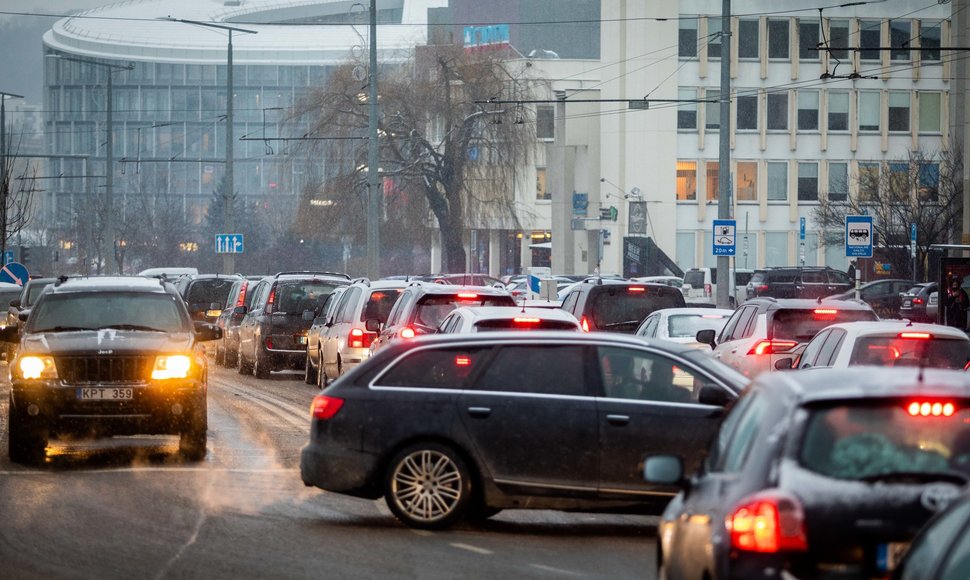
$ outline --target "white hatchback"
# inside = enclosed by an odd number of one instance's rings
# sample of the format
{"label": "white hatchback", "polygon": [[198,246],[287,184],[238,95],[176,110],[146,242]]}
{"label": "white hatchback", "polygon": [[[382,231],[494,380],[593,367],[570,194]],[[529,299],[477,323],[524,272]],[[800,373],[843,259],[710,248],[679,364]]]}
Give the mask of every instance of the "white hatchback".
{"label": "white hatchback", "polygon": [[578,320],[571,314],[560,309],[525,307],[503,307],[490,306],[486,307],[460,307],[455,309],[444,318],[438,328],[437,333],[444,334],[471,333],[489,331],[527,330],[581,330]]}
{"label": "white hatchback", "polygon": [[669,308],[656,311],[643,320],[635,333],[639,337],[660,339],[678,343],[710,353],[709,345],[696,341],[696,335],[698,331],[710,329],[719,334],[734,311],[727,309],[699,308]]}

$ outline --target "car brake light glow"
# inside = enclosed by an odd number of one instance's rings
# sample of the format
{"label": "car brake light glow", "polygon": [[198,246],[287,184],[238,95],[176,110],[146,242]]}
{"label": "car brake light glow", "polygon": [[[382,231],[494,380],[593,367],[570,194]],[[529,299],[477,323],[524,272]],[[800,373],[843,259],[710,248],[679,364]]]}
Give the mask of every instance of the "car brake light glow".
{"label": "car brake light glow", "polygon": [[921,298],[917,298],[919,297],[913,299],[912,303],[915,305],[923,304],[924,302],[925,301]]}
{"label": "car brake light glow", "polygon": [[628,292],[635,293],[641,293],[646,291],[646,287],[637,287],[633,286],[635,287],[630,287],[628,288]]}
{"label": "car brake light glow", "polygon": [[540,322],[540,318],[534,317],[516,317],[512,320],[517,324],[537,324]]}
{"label": "car brake light glow", "polygon": [[761,285],[755,286],[756,291],[759,292],[764,292],[768,290],[768,286],[767,284],[763,284]]}
{"label": "car brake light glow", "polygon": [[457,296],[462,299],[476,299],[478,298],[478,294],[476,293],[459,293]]}
{"label": "car brake light glow", "polygon": [[349,335],[348,346],[351,348],[369,348],[376,336],[377,333],[367,332],[359,328],[352,328]]}
{"label": "car brake light glow", "polygon": [[902,332],[898,334],[898,338],[905,339],[920,339],[925,340],[934,338],[932,334],[925,332]]}
{"label": "car brake light glow", "polygon": [[808,547],[804,524],[804,513],[800,503],[795,497],[776,491],[769,491],[754,495],[741,502],[726,519],[725,525],[729,534],[732,548],[747,551],[765,553],[775,553],[783,551],[807,551]]}
{"label": "car brake light glow", "polygon": [[749,350],[748,354],[751,355],[777,354],[778,353],[786,352],[797,346],[799,343],[795,341],[787,340],[776,340],[761,340]]}
{"label": "car brake light glow", "polygon": [[712,294],[712,285],[710,284],[704,284],[704,293],[705,297],[710,297]]}
{"label": "car brake light glow", "polygon": [[245,299],[247,291],[248,286],[248,282],[243,282],[240,286],[240,290],[235,306],[238,307],[245,305]]}
{"label": "car brake light glow", "polygon": [[327,420],[335,416],[342,406],[345,400],[339,398],[322,395],[317,395],[313,400],[311,407],[311,415],[313,419],[322,420]]}
{"label": "car brake light glow", "polygon": [[267,304],[274,304],[275,302],[276,287],[274,286],[271,290],[271,291],[267,300]]}
{"label": "car brake light glow", "polygon": [[273,344],[272,337],[267,337],[264,342],[265,347],[268,349],[273,349]]}
{"label": "car brake light glow", "polygon": [[469,356],[465,355],[458,355],[455,359],[456,366],[460,366],[462,367],[471,365],[471,360]]}
{"label": "car brake light glow", "polygon": [[949,402],[945,403],[940,402],[918,401],[912,401],[907,407],[907,412],[912,416],[921,416],[926,417],[933,416],[937,417],[941,416],[950,417],[955,413],[956,409],[955,405]]}
{"label": "car brake light glow", "polygon": [[409,327],[404,327],[400,332],[400,338],[410,339],[415,337],[415,331]]}
{"label": "car brake light glow", "polygon": [[814,314],[817,316],[833,316],[837,315],[839,311],[836,309],[819,308],[814,310]]}
{"label": "car brake light glow", "polygon": [[590,332],[588,321],[586,317],[584,316],[581,321],[581,327],[584,332]]}

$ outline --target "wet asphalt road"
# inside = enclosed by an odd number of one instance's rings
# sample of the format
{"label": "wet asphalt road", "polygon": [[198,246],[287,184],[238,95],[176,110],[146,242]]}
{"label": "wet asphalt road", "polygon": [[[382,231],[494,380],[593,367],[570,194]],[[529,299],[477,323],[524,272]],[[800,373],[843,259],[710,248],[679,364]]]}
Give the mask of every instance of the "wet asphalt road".
{"label": "wet asphalt road", "polygon": [[309,435],[309,404],[318,390],[302,383],[302,373],[276,373],[267,381],[212,366],[210,372],[208,455],[202,463],[179,462],[176,437],[119,438],[68,444],[52,441],[45,466],[25,467],[8,461],[6,440],[7,384],[0,386],[0,578],[134,578],[157,580],[172,578],[382,578],[654,578],[654,517],[508,510],[483,523],[437,532],[413,531],[393,519],[383,502],[354,499],[304,487],[298,474],[299,451]]}

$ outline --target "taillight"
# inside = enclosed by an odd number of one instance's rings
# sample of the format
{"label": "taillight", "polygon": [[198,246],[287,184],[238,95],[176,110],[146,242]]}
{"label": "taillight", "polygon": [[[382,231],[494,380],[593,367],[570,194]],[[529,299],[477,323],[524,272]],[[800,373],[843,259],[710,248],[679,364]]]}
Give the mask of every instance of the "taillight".
{"label": "taillight", "polygon": [[584,332],[590,332],[588,321],[586,317],[584,316],[581,321],[581,327]]}
{"label": "taillight", "polygon": [[247,291],[248,284],[247,282],[243,282],[240,287],[240,291],[235,305],[236,307],[245,306],[245,299]]}
{"label": "taillight", "polygon": [[912,401],[907,407],[907,412],[912,416],[921,416],[926,417],[931,416],[940,417],[938,416],[950,417],[955,413],[956,409],[953,403],[947,402],[945,403],[937,401],[933,402],[927,401]]}
{"label": "taillight", "polygon": [[932,339],[933,335],[929,333],[925,332],[902,332],[898,334],[898,338],[903,339],[912,339],[925,340]]}
{"label": "taillight", "polygon": [[271,289],[271,291],[268,297],[264,310],[266,314],[272,314],[274,309],[275,298],[276,290],[275,284]]}
{"label": "taillight", "polygon": [[409,339],[414,338],[416,334],[414,330],[410,327],[404,327],[400,332],[400,337],[405,339]]}
{"label": "taillight", "polygon": [[313,400],[311,406],[311,415],[313,419],[323,420],[327,420],[335,416],[342,406],[345,400],[339,398],[322,395],[317,395]]}
{"label": "taillight", "polygon": [[825,308],[818,308],[813,310],[814,318],[833,318],[838,315],[839,311],[837,309]]}
{"label": "taillight", "polygon": [[478,298],[478,294],[476,293],[458,293],[458,298],[463,299],[476,299]]}
{"label": "taillight", "polygon": [[456,366],[464,367],[471,365],[471,360],[469,356],[465,355],[458,355],[455,359]]}
{"label": "taillight", "polygon": [[710,284],[704,284],[704,291],[705,297],[710,297],[712,294],[712,285]]}
{"label": "taillight", "polygon": [[266,337],[264,341],[264,344],[267,349],[273,349],[273,344],[272,337]]}
{"label": "taillight", "polygon": [[768,290],[768,285],[764,284],[763,285],[759,285],[755,286],[755,290],[758,292],[764,292]]}
{"label": "taillight", "polygon": [[786,352],[797,346],[799,342],[788,340],[776,340],[761,340],[749,350],[748,355],[753,355],[776,354]]}
{"label": "taillight", "polygon": [[512,321],[516,324],[523,324],[521,325],[530,324],[537,324],[541,322],[540,318],[534,317],[515,317]]}
{"label": "taillight", "polygon": [[806,551],[808,547],[804,524],[804,513],[800,503],[794,496],[778,491],[767,491],[745,499],[727,517],[725,525],[729,534],[732,548],[747,551],[765,553],[775,553],[785,551]]}
{"label": "taillight", "polygon": [[912,303],[915,305],[919,305],[924,303],[924,300],[921,298],[917,298],[919,297],[912,299]]}
{"label": "taillight", "polygon": [[369,348],[376,337],[376,333],[368,332],[358,328],[352,328],[349,335],[348,346],[351,348]]}
{"label": "taillight", "polygon": [[646,291],[646,287],[628,287],[628,292],[633,293],[642,293]]}

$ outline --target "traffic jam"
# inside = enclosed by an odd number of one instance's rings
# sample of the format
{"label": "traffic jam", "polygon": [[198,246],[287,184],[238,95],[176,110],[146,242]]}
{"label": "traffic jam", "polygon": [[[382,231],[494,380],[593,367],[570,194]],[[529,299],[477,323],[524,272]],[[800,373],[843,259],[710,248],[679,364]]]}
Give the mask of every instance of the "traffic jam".
{"label": "traffic jam", "polygon": [[[898,310],[888,316],[886,298],[898,287],[882,279],[852,291],[845,272],[820,267],[762,268],[732,289],[737,308],[714,308],[710,271],[692,269],[681,279],[643,281],[619,277],[531,275],[504,280],[409,276],[372,280],[326,271],[290,271],[261,276],[151,272],[136,276],[33,278],[11,299],[7,323],[0,333],[9,367],[10,395],[6,425],[9,461],[37,471],[55,463],[54,443],[159,434],[177,437],[178,460],[187,465],[207,461],[209,375],[236,373],[271,383],[281,375],[301,376],[313,396],[298,462],[299,479],[306,488],[383,504],[407,528],[429,532],[476,525],[514,510],[642,514],[656,517],[656,576],[662,578],[969,577],[968,502],[962,499],[970,476],[970,343],[963,318],[913,310],[929,285],[916,283],[890,297]],[[840,280],[847,292],[821,296],[810,280]]]}

